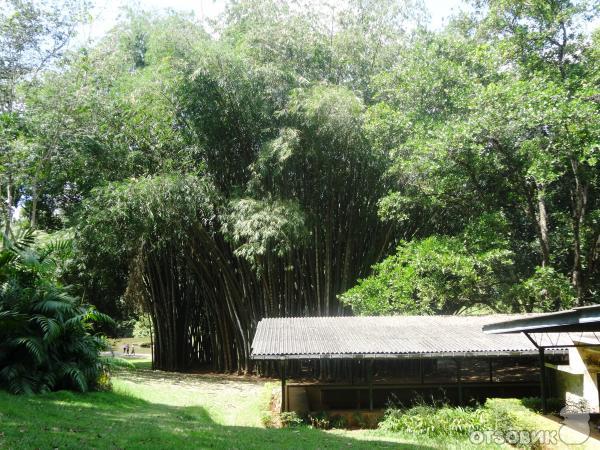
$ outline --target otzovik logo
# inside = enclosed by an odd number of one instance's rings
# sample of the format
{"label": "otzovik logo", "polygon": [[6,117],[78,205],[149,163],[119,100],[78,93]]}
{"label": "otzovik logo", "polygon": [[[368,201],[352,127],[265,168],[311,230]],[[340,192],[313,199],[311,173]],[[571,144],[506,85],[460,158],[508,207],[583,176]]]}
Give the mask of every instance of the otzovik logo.
{"label": "otzovik logo", "polygon": [[558,430],[496,430],[476,431],[471,433],[469,437],[471,443],[479,445],[503,445],[507,444],[512,445],[530,445],[535,444],[555,446],[560,442],[569,445],[582,445],[590,438],[590,427],[589,425],[590,415],[585,409],[575,408],[571,405],[569,405],[560,410],[560,416],[564,419]]}

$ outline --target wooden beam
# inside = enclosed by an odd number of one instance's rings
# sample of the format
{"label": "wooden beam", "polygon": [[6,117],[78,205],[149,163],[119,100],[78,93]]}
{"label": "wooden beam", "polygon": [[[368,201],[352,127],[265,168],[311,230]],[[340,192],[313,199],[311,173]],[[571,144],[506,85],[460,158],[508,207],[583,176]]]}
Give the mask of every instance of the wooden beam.
{"label": "wooden beam", "polygon": [[457,358],[456,360],[455,358],[456,367],[456,371],[458,390],[458,399],[459,405],[463,405],[463,393],[461,375],[461,360]]}
{"label": "wooden beam", "polygon": [[286,362],[285,360],[281,360],[280,368],[281,380],[281,412],[286,412],[287,408],[286,393],[287,393],[286,382]]}
{"label": "wooden beam", "polygon": [[[423,384],[417,383],[406,383],[404,384],[392,383],[373,384],[373,390],[388,389],[405,389],[432,388],[439,388],[452,389],[458,387],[456,382],[449,383],[439,382],[437,383],[427,383]],[[492,383],[487,382],[471,382],[462,384],[472,388],[502,387],[519,387],[523,386],[528,387],[539,387],[539,381],[533,382],[523,382],[519,381],[511,382],[496,381]],[[288,383],[287,386],[292,386],[315,387],[324,388],[330,390],[343,389],[345,390],[354,388],[359,389],[368,389],[368,385],[352,385],[348,383]]]}
{"label": "wooden beam", "polygon": [[540,385],[542,405],[542,410],[543,414],[547,414],[547,410],[546,387],[546,382],[545,359],[545,352],[544,348],[539,348],[539,354],[540,376]]}
{"label": "wooden beam", "polygon": [[373,360],[369,360],[368,365],[368,372],[369,392],[369,410],[373,410]]}

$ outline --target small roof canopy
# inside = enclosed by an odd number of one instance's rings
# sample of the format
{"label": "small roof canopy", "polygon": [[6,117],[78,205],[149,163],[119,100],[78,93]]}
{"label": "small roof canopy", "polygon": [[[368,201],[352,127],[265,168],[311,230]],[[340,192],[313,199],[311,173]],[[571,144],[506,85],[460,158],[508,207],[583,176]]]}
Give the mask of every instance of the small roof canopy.
{"label": "small roof canopy", "polygon": [[600,305],[592,305],[554,313],[541,314],[533,316],[502,321],[497,323],[487,324],[483,326],[483,332],[487,334],[523,333],[556,333],[579,332],[600,332]]}
{"label": "small roof canopy", "polygon": [[410,316],[267,318],[260,321],[252,344],[252,358],[265,360],[288,359],[345,358],[362,358],[379,359],[405,357],[477,356],[537,354],[539,349],[523,334],[507,335],[491,335],[482,333],[482,327],[505,319],[523,319],[527,315],[487,315],[483,316]]}

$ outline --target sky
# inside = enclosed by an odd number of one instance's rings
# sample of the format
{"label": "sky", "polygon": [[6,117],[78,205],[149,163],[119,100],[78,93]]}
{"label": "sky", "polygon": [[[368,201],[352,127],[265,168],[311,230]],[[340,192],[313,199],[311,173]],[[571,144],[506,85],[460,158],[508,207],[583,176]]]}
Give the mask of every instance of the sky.
{"label": "sky", "polygon": [[[117,23],[120,9],[127,4],[132,4],[132,0],[92,0],[93,5],[92,16],[92,21],[82,27],[81,36],[84,40],[90,39],[95,40],[104,34]],[[207,19],[214,18],[222,12],[227,2],[222,0],[136,0],[134,4],[143,9],[150,10],[168,8],[185,11],[193,11],[198,19]],[[465,4],[464,0],[423,0],[431,16],[431,25],[433,29],[440,29],[448,16]]]}

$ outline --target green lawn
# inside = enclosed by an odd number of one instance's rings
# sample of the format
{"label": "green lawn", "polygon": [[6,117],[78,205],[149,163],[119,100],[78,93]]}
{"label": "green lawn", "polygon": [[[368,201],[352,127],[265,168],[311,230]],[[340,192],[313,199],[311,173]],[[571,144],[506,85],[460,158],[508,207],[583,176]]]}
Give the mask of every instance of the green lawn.
{"label": "green lawn", "polygon": [[139,449],[168,448],[237,448],[241,449],[328,448],[466,448],[462,443],[437,442],[387,435],[377,431],[323,431],[305,427],[279,430],[263,428],[260,424],[260,417],[265,407],[271,385],[251,378],[162,373],[140,368],[133,370],[125,371],[114,377],[114,391],[82,394],[59,392],[36,396],[14,396],[0,391],[0,449],[55,448]]}

